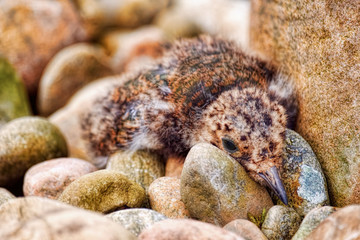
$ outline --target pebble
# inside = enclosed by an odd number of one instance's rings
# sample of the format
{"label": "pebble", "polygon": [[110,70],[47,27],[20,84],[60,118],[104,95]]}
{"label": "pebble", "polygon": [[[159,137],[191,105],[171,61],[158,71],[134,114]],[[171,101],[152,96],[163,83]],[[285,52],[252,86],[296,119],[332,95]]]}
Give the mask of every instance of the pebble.
{"label": "pebble", "polygon": [[110,62],[103,49],[94,45],[85,43],[78,43],[65,48],[58,52],[51,60],[45,69],[40,81],[38,97],[38,109],[41,115],[47,116],[64,106],[74,93],[91,81],[114,74],[113,70],[110,67]]}
{"label": "pebble", "polygon": [[163,177],[157,179],[150,185],[149,192],[150,204],[152,209],[161,213],[169,218],[190,218],[189,212],[186,208],[184,204],[181,200],[180,189],[180,179],[172,177]]}
{"label": "pebble", "polygon": [[121,210],[111,213],[106,216],[113,221],[119,223],[126,229],[132,233],[137,236],[143,231],[151,227],[154,223],[168,219],[167,217],[153,210],[149,209],[133,209],[129,209]]}
{"label": "pebble", "polygon": [[139,240],[196,240],[244,240],[244,238],[236,235],[236,234],[211,224],[189,219],[169,219],[156,223],[148,229],[143,231],[139,236]]}
{"label": "pebble", "polygon": [[22,81],[17,74],[13,66],[4,58],[0,56],[0,128],[7,122],[16,118],[24,116],[30,115],[31,111],[26,92]]}
{"label": "pebble", "polygon": [[261,227],[261,229],[265,236],[270,240],[282,240],[291,239],[298,229],[301,222],[301,218],[299,214],[292,208],[278,205],[276,205],[269,210]]}
{"label": "pebble", "polygon": [[0,186],[14,184],[23,177],[26,171],[32,166],[45,160],[67,156],[67,147],[65,139],[59,129],[45,119],[38,117],[23,117],[11,121],[5,125],[0,130]]}
{"label": "pebble", "polygon": [[335,212],[337,208],[329,206],[323,206],[325,207],[320,207],[312,210],[306,215],[301,224],[298,230],[294,236],[293,236],[292,240],[304,240],[319,224],[331,214]]}
{"label": "pebble", "polygon": [[142,151],[140,150],[133,153],[126,151],[122,151],[120,150],[110,156],[107,164],[106,169],[116,171],[122,174],[131,180],[137,183],[144,188],[147,192],[150,185],[154,180],[160,177],[164,176],[164,165],[161,156],[147,151]]}
{"label": "pebble", "polygon": [[84,113],[91,111],[88,109],[93,108],[94,102],[97,99],[102,96],[107,96],[109,91],[116,85],[121,83],[123,78],[117,76],[115,77],[107,77],[90,83],[78,91],[65,106],[57,111],[49,117],[49,121],[58,127],[63,133],[69,146],[69,156],[86,160],[90,162],[100,169],[105,167],[108,159],[108,157],[98,157],[89,147],[89,142],[84,140],[81,135],[81,123],[79,120]]}
{"label": "pebble", "polygon": [[96,213],[87,211],[67,205],[51,199],[36,197],[21,198],[13,199],[0,206],[0,239],[23,240],[37,240],[42,239],[47,240],[51,239],[62,240],[74,239],[79,240],[135,240],[136,237],[120,225],[115,223],[101,215]]}
{"label": "pebble", "polygon": [[73,158],[60,158],[42,162],[37,164],[33,166],[26,172],[24,180],[23,188],[24,196],[34,196],[45,197],[53,199],[57,199],[62,192],[69,184],[83,175],[98,170],[95,166],[88,162],[84,160]]}
{"label": "pebble", "polygon": [[230,222],[223,227],[226,230],[233,232],[247,240],[267,240],[267,238],[255,224],[247,220],[243,219],[237,219]]}
{"label": "pebble", "polygon": [[16,197],[13,194],[6,189],[4,188],[0,188],[0,206],[6,202],[11,199],[13,199]]}
{"label": "pebble", "polygon": [[233,220],[240,218],[246,219],[249,214],[255,217],[261,216],[263,209],[268,209],[274,205],[266,189],[252,180],[241,165],[221,150],[210,144],[202,143],[192,147],[186,158],[181,177],[181,198],[190,213],[191,217],[207,222],[222,226]]}
{"label": "pebble", "polygon": [[282,177],[289,201],[289,206],[293,207],[301,216],[305,216],[310,211],[315,208],[327,205],[329,205],[329,196],[328,196],[326,180],[322,171],[320,164],[317,159],[316,156],[310,146],[299,134],[292,130],[286,129],[286,136],[283,163],[283,172]]}
{"label": "pebble", "polygon": [[71,205],[89,210],[105,213],[109,213],[116,210],[126,208],[137,208],[141,207],[145,204],[147,199],[146,197],[145,190],[138,184],[128,179],[123,175],[115,171],[105,170],[101,170],[84,175],[73,182],[66,188],[59,197],[58,200],[67,203]]}
{"label": "pebble", "polygon": [[113,67],[118,73],[127,72],[135,72],[152,63],[158,58],[162,56],[164,49],[162,45],[167,39],[163,31],[156,27],[151,25],[149,26],[144,26],[134,30],[119,30],[110,32],[103,37],[101,41],[112,58],[112,63]]}
{"label": "pebble", "polygon": [[27,88],[32,96],[36,93],[39,80],[44,69],[48,62],[54,54],[62,48],[75,42],[83,41],[88,38],[87,34],[73,5],[72,1],[68,0],[55,0],[51,1],[35,0],[30,1],[16,0],[0,2],[0,30],[1,36],[7,36],[0,39],[0,51],[15,67],[24,81]]}
{"label": "pebble", "polygon": [[169,157],[166,162],[165,169],[165,176],[170,177],[176,177],[180,178],[183,168],[185,159],[181,159],[176,157]]}
{"label": "pebble", "polygon": [[149,0],[125,0],[121,1],[113,0],[102,1],[92,0],[77,0],[76,2],[83,19],[89,26],[95,32],[106,26],[113,26],[131,28],[150,23],[156,14],[167,7],[169,0],[159,0],[155,1]]}
{"label": "pebble", "polygon": [[333,213],[321,222],[311,233],[306,239],[311,240],[317,240],[328,239],[335,240],[356,239],[360,239],[360,205],[350,205],[343,208]]}

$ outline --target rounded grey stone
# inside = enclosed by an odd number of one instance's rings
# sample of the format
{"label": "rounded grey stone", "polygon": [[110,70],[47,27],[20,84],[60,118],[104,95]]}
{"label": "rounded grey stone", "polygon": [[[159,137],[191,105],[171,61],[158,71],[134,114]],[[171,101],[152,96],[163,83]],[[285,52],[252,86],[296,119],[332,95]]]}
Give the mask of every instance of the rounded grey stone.
{"label": "rounded grey stone", "polygon": [[15,196],[10,192],[6,189],[4,188],[0,188],[0,206],[9,200],[15,198]]}
{"label": "rounded grey stone", "polygon": [[121,210],[111,213],[107,215],[106,216],[115,222],[119,223],[129,231],[133,233],[134,235],[138,236],[143,230],[147,229],[153,225],[155,223],[169,218],[153,210],[147,209],[127,209],[125,210]]}

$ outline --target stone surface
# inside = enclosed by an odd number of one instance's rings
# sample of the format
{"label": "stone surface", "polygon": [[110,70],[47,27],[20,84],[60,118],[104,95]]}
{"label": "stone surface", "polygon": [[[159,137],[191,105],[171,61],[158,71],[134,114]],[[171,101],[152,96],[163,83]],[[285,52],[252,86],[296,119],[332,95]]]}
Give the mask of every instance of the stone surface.
{"label": "stone surface", "polygon": [[75,0],[76,3],[79,9],[81,15],[86,22],[93,31],[100,29],[105,26],[109,26],[128,27],[132,28],[149,23],[158,12],[167,7],[169,0],[159,0],[155,1],[147,0],[125,0],[121,1],[113,0],[102,1],[90,0]]}
{"label": "stone surface", "polygon": [[269,195],[265,188],[259,185],[251,179],[241,165],[222,151],[212,145],[203,143],[194,146],[187,155],[181,177],[181,198],[190,213],[191,217],[207,222],[222,226],[233,220],[240,218],[247,218],[248,214],[256,217],[261,216],[263,209],[269,209],[273,204]]}
{"label": "stone surface", "polygon": [[123,208],[133,208],[142,207],[146,201],[146,197],[145,190],[138,184],[128,179],[123,175],[115,171],[105,170],[100,170],[95,172],[84,175],[73,182],[65,189],[59,197],[58,200],[67,203],[71,205],[89,210],[105,213],[109,213],[115,210]]}
{"label": "stone surface", "polygon": [[360,165],[360,105],[358,99],[360,99],[360,57],[359,53],[360,43],[360,18],[359,2],[350,0],[338,1],[323,0],[319,1],[312,0],[300,1],[285,0],[277,1],[255,0],[252,4],[252,13],[250,39],[252,48],[281,65],[282,69],[293,76],[299,100],[299,111],[297,125],[297,130],[312,147],[320,162],[327,180],[331,201],[334,206],[344,206],[354,203],[360,203],[360,177],[359,173]]}
{"label": "stone surface", "polygon": [[70,239],[83,240],[134,240],[137,238],[120,225],[115,223],[99,214],[83,210],[61,203],[57,201],[38,197],[27,197],[25,198],[19,198],[11,200],[0,206],[0,239],[25,240],[36,240],[40,239],[45,240],[66,240]]}
{"label": "stone surface", "polygon": [[319,226],[313,231],[311,233],[306,239],[311,240],[315,240],[328,239],[335,240],[356,239],[360,238],[360,205],[350,205],[339,210],[329,216],[319,224]]}
{"label": "stone surface", "polygon": [[45,160],[67,156],[67,148],[65,139],[59,129],[45,119],[37,117],[23,117],[11,121],[5,125],[0,130],[0,186],[3,186],[13,184],[24,176],[25,172],[32,166]]}
{"label": "stone surface", "polygon": [[156,223],[150,228],[142,232],[139,236],[139,240],[166,240],[170,239],[175,240],[239,240],[244,240],[243,238],[229,231],[223,229],[214,225],[202,222],[188,219],[173,219],[169,220],[166,220]]}
{"label": "stone surface", "polygon": [[180,178],[183,168],[185,159],[174,157],[169,157],[166,162],[165,169],[165,176],[170,177],[176,177]]}
{"label": "stone surface", "polygon": [[159,212],[163,214],[169,218],[188,218],[190,217],[189,213],[184,204],[181,200],[180,189],[180,179],[172,177],[164,177],[156,179],[150,186],[149,191],[150,204],[152,209]]}
{"label": "stone surface", "polygon": [[69,156],[86,160],[92,163],[99,168],[104,168],[107,162],[107,158],[97,156],[89,147],[89,142],[81,138],[81,124],[79,120],[81,115],[90,111],[89,109],[93,107],[94,101],[102,96],[106,97],[111,88],[122,83],[127,78],[117,77],[107,77],[90,83],[75,94],[66,106],[53,114],[49,117],[49,121],[60,128],[66,139],[69,149]]}
{"label": "stone surface", "polygon": [[108,219],[109,218],[115,222],[119,223],[129,231],[135,235],[137,236],[143,231],[146,229],[150,228],[154,223],[168,219],[167,218],[167,217],[153,210],[147,209],[127,209],[125,210],[120,210],[107,215]]}
{"label": "stone surface", "polygon": [[145,26],[134,30],[119,30],[108,33],[101,40],[101,41],[109,53],[112,58],[112,64],[114,69],[119,73],[129,71],[136,71],[148,65],[153,63],[155,59],[160,58],[163,54],[163,43],[167,40],[162,30],[153,26]]}
{"label": "stone surface", "polygon": [[282,177],[289,201],[289,206],[294,208],[301,216],[305,216],[310,210],[320,206],[329,205],[329,198],[328,196],[326,180],[324,176],[320,165],[314,153],[308,143],[298,134],[294,130],[286,129],[286,137],[283,160],[283,170]]}
{"label": "stone surface", "polygon": [[70,0],[56,0],[52,1],[42,0],[35,0],[31,1],[21,0],[14,0],[10,1],[0,1],[0,31],[2,35],[0,42],[0,52],[13,64],[24,80],[25,84],[31,95],[35,94],[41,74],[46,65],[53,55],[62,48],[75,42],[87,40],[87,36],[73,5]]}
{"label": "stone surface", "polygon": [[31,112],[24,86],[22,80],[20,79],[12,65],[4,58],[0,56],[0,128],[7,122],[13,119],[24,116],[30,115]]}
{"label": "stone surface", "polygon": [[329,206],[323,206],[325,207],[320,207],[312,210],[306,215],[301,224],[298,230],[294,236],[293,236],[292,240],[304,240],[319,224],[331,214],[335,212],[337,209],[333,207]]}
{"label": "stone surface", "polygon": [[15,196],[10,192],[6,189],[4,188],[0,188],[0,206],[9,200],[15,198]]}
{"label": "stone surface", "polygon": [[261,229],[265,236],[270,240],[282,240],[291,239],[298,229],[301,222],[301,218],[299,214],[293,209],[289,207],[279,206],[281,205],[276,205],[271,208],[268,212],[262,225]]}
{"label": "stone surface", "polygon": [[114,74],[110,66],[110,62],[103,49],[94,45],[83,43],[78,43],[65,48],[60,51],[54,56],[46,67],[41,79],[39,86],[38,101],[38,107],[40,114],[47,116],[65,105],[72,95],[82,87],[92,81],[106,76]]}
{"label": "stone surface", "polygon": [[129,179],[136,182],[140,185],[147,191],[151,183],[156,179],[160,177],[164,176],[164,165],[161,156],[154,153],[149,152],[140,150],[132,153],[125,151],[120,150],[110,156],[107,164],[106,169],[117,171],[121,173]]}
{"label": "stone surface", "polygon": [[83,175],[98,170],[95,166],[88,162],[80,159],[72,158],[60,158],[42,162],[37,164],[33,166],[26,172],[24,180],[23,188],[23,192],[25,196],[34,196],[45,197],[53,199],[57,199],[62,192],[69,184]]}
{"label": "stone surface", "polygon": [[223,227],[226,230],[233,232],[247,240],[267,240],[266,236],[262,233],[260,229],[253,223],[247,220],[243,219],[236,219],[227,224]]}

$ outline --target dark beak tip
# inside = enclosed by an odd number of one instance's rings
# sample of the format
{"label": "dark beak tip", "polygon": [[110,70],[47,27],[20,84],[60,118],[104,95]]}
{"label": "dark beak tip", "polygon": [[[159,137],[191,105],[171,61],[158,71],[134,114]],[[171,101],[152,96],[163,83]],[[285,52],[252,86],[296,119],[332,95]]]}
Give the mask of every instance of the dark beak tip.
{"label": "dark beak tip", "polygon": [[288,205],[288,200],[284,186],[282,181],[279,175],[277,168],[274,166],[270,168],[270,169],[263,173],[259,173],[260,176],[265,180],[267,184],[274,192],[285,205]]}

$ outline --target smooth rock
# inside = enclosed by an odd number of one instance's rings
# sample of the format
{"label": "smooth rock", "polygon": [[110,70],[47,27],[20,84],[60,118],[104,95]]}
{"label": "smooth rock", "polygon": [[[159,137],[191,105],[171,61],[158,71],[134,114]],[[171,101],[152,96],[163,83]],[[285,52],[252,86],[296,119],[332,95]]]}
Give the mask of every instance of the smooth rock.
{"label": "smooth rock", "polygon": [[113,0],[102,1],[90,0],[76,0],[76,3],[79,9],[80,13],[84,20],[95,31],[102,28],[102,27],[109,26],[128,27],[132,28],[149,23],[158,12],[166,8],[169,3],[169,0],[159,0],[155,1],[147,0],[125,0],[121,1]]}
{"label": "smooth rock", "polygon": [[0,206],[9,200],[15,198],[15,196],[10,192],[6,189],[4,188],[0,188]]}
{"label": "smooth rock", "polygon": [[25,198],[19,198],[11,200],[0,206],[0,239],[23,240],[67,240],[71,239],[82,240],[134,240],[137,238],[120,225],[110,220],[99,214],[87,211],[50,199],[37,197],[27,197]]}
{"label": "smooth rock", "polygon": [[329,194],[332,204],[339,207],[360,203],[360,138],[359,134],[360,126],[360,80],[359,54],[360,44],[360,20],[359,1],[348,0],[340,1],[316,1],[312,0],[302,1],[285,0],[281,1],[254,0],[252,6],[250,40],[253,49],[279,65],[285,73],[290,73],[295,82],[299,105],[296,131],[310,144],[319,160],[327,180]]}
{"label": "smooth rock", "polygon": [[45,160],[61,157],[65,157],[67,154],[67,148],[65,139],[59,129],[48,121],[42,118],[36,117],[22,117],[9,122],[0,129],[0,186],[3,186],[13,184],[24,176],[25,172],[32,166]]}
{"label": "smooth rock", "polygon": [[146,229],[150,228],[154,223],[168,219],[167,218],[167,217],[153,210],[147,209],[124,209],[126,210],[121,210],[105,215],[113,221],[119,223],[125,228],[132,233],[137,236],[143,231]]}
{"label": "smooth rock", "polygon": [[169,219],[156,223],[148,229],[143,231],[139,236],[139,240],[166,240],[170,239],[175,240],[239,240],[244,240],[244,238],[236,235],[236,234],[211,224],[189,219]]}
{"label": "smooth rock", "polygon": [[267,238],[255,224],[247,220],[243,219],[237,219],[230,222],[223,227],[226,230],[233,232],[247,240],[267,240]]}
{"label": "smooth rock", "polygon": [[282,177],[289,201],[289,206],[295,209],[301,216],[305,216],[312,209],[330,204],[327,189],[326,179],[325,178],[320,165],[316,157],[309,144],[298,134],[294,130],[287,129],[283,159],[283,170]]}
{"label": "smooth rock", "polygon": [[138,184],[128,179],[123,175],[115,171],[105,170],[101,170],[84,175],[73,182],[65,189],[57,200],[67,203],[71,205],[89,210],[105,213],[109,213],[115,210],[123,208],[135,208],[142,207],[146,201],[146,197],[145,190]]}
{"label": "smooth rock", "polygon": [[67,105],[50,116],[49,121],[60,128],[64,135],[68,144],[69,150],[69,156],[86,160],[92,163],[98,168],[105,168],[108,157],[100,157],[91,149],[89,141],[87,139],[83,139],[81,133],[81,117],[92,109],[97,99],[108,96],[109,91],[115,87],[120,86],[126,78],[117,76],[115,77],[107,77],[90,83],[76,93],[71,99]]}
{"label": "smooth rock", "polygon": [[328,206],[323,206],[325,207],[320,207],[312,210],[306,215],[301,224],[298,230],[291,240],[304,240],[319,224],[331,214],[338,210],[334,207]]}
{"label": "smooth rock", "polygon": [[40,114],[47,116],[65,105],[74,93],[87,84],[92,81],[109,75],[113,75],[114,73],[110,67],[110,62],[103,49],[94,45],[83,43],[78,43],[65,48],[58,52],[51,60],[46,67],[40,81],[38,97],[38,107]]}
{"label": "smooth rock", "polygon": [[165,169],[165,176],[170,177],[176,177],[180,178],[183,169],[185,158],[169,157],[166,162]]}
{"label": "smooth rock", "polygon": [[261,229],[265,236],[270,240],[282,240],[291,239],[298,229],[301,222],[301,217],[293,208],[277,205],[271,208],[268,212],[262,225]]}
{"label": "smooth rock", "polygon": [[51,1],[43,0],[34,0],[30,1],[22,0],[14,0],[10,1],[0,1],[0,30],[1,34],[0,43],[0,51],[15,67],[24,81],[27,88],[31,95],[35,94],[41,74],[46,65],[53,55],[62,48],[75,42],[87,40],[87,34],[84,29],[78,15],[72,2],[68,0],[55,0]]}
{"label": "smooth rock", "polygon": [[20,79],[12,65],[5,59],[0,56],[0,128],[7,122],[16,118],[24,116],[30,115],[31,112],[27,96],[22,80]]}
{"label": "smooth rock", "polygon": [[164,176],[164,166],[162,158],[157,154],[146,151],[142,151],[140,150],[133,153],[128,152],[120,150],[110,156],[107,164],[106,169],[113,170],[121,173],[129,179],[137,183],[144,188],[147,192],[150,185],[154,180],[160,177]]}
{"label": "smooth rock", "polygon": [[266,189],[252,180],[241,165],[221,150],[212,145],[203,143],[204,144],[198,144],[192,147],[186,158],[181,177],[181,198],[190,213],[191,217],[207,222],[222,226],[233,220],[240,218],[246,219],[249,214],[256,217],[261,216],[263,209],[269,209],[273,204],[271,199]]}
{"label": "smooth rock", "polygon": [[57,199],[66,187],[72,182],[82,176],[88,173],[96,171],[97,169],[95,166],[88,162],[80,159],[72,158],[60,158],[42,162],[37,164],[33,166],[26,172],[24,180],[23,189],[24,196],[36,196],[49,198],[53,199]]}
{"label": "smooth rock", "polygon": [[339,210],[329,216],[320,223],[317,228],[311,232],[311,234],[305,239],[310,240],[317,240],[328,239],[335,240],[356,239],[360,239],[360,205],[350,205]]}
{"label": "smooth rock", "polygon": [[163,55],[165,49],[162,44],[167,40],[162,30],[153,26],[145,26],[134,30],[119,30],[110,32],[103,37],[101,41],[109,53],[112,58],[112,63],[113,67],[118,73],[127,72],[132,72],[137,71],[154,62],[155,60]]}
{"label": "smooth rock", "polygon": [[190,215],[184,204],[181,200],[180,189],[180,179],[172,177],[162,177],[155,180],[150,186],[149,191],[150,205],[152,209],[159,212],[163,214],[169,218],[190,218]]}

